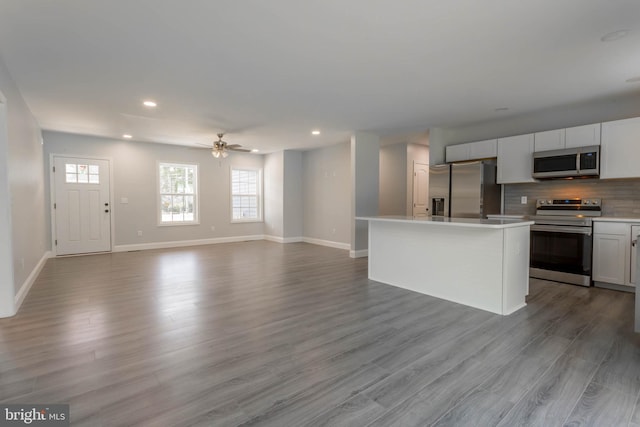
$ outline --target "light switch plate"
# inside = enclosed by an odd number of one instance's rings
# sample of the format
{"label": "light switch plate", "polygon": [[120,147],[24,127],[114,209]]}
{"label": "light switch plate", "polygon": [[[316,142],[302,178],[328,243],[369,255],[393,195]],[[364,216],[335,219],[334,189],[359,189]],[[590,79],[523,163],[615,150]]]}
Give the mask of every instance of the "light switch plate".
{"label": "light switch plate", "polygon": [[527,204],[527,196],[521,196],[521,204]]}
{"label": "light switch plate", "polygon": [[128,198],[124,197],[122,197],[121,200],[121,202],[119,203],[124,204],[128,204]]}

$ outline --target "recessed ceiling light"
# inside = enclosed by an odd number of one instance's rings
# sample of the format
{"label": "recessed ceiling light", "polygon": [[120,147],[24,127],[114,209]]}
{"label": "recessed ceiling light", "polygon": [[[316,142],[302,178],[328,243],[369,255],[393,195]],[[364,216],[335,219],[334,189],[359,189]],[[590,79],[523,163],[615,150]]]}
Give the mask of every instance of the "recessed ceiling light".
{"label": "recessed ceiling light", "polygon": [[627,83],[636,83],[640,82],[640,76],[636,76],[638,77],[634,77],[626,80]]}
{"label": "recessed ceiling light", "polygon": [[147,100],[143,102],[143,105],[149,107],[156,107],[157,105],[157,103],[153,101],[149,100]]}
{"label": "recessed ceiling light", "polygon": [[625,37],[629,34],[630,30],[626,29],[621,29],[623,30],[619,30],[612,32],[608,33],[601,37],[601,41],[604,42],[609,42],[618,40]]}
{"label": "recessed ceiling light", "polygon": [[320,135],[320,130],[313,130],[312,129],[311,134],[316,136],[319,135]]}
{"label": "recessed ceiling light", "polygon": [[497,112],[502,112],[507,111],[510,109],[507,107],[498,107],[500,108],[495,108],[496,113]]}
{"label": "recessed ceiling light", "polygon": [[132,135],[128,134],[123,134],[122,137],[126,139],[131,139],[132,137]]}
{"label": "recessed ceiling light", "polygon": [[259,152],[259,149],[252,149],[251,152],[255,153]]}

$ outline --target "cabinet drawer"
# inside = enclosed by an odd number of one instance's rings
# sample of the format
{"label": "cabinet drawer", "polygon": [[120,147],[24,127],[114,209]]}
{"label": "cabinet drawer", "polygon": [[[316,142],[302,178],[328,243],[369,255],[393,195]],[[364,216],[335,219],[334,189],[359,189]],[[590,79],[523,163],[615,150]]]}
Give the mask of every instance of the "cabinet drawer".
{"label": "cabinet drawer", "polygon": [[610,234],[625,235],[629,233],[630,229],[630,224],[626,223],[606,222],[594,222],[594,234]]}

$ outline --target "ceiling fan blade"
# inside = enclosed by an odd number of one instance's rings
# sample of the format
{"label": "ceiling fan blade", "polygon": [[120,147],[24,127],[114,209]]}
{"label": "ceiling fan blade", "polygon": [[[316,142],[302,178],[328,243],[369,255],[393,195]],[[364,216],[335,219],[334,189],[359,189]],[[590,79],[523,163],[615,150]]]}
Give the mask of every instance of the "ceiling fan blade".
{"label": "ceiling fan blade", "polygon": [[233,147],[231,146],[227,146],[227,150],[228,149],[232,151],[241,152],[249,152],[252,150],[246,149]]}
{"label": "ceiling fan blade", "polygon": [[238,148],[242,147],[241,146],[240,144],[227,144],[227,148],[233,149]]}
{"label": "ceiling fan blade", "polygon": [[212,147],[212,145],[210,144],[196,143],[197,145],[211,149]]}

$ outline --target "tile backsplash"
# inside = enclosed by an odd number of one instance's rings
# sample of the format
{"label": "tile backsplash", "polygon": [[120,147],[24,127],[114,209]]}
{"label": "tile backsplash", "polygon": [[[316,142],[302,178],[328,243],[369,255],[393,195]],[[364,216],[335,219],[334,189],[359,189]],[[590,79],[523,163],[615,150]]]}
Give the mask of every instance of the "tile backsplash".
{"label": "tile backsplash", "polygon": [[[558,180],[542,181],[534,183],[505,185],[504,192],[505,214],[522,215],[534,215],[536,200],[540,198],[602,198],[602,216],[629,217],[633,218],[640,217],[640,179],[601,180],[597,179],[576,179],[574,180]],[[521,204],[521,196],[527,196],[528,200],[527,204]]]}

